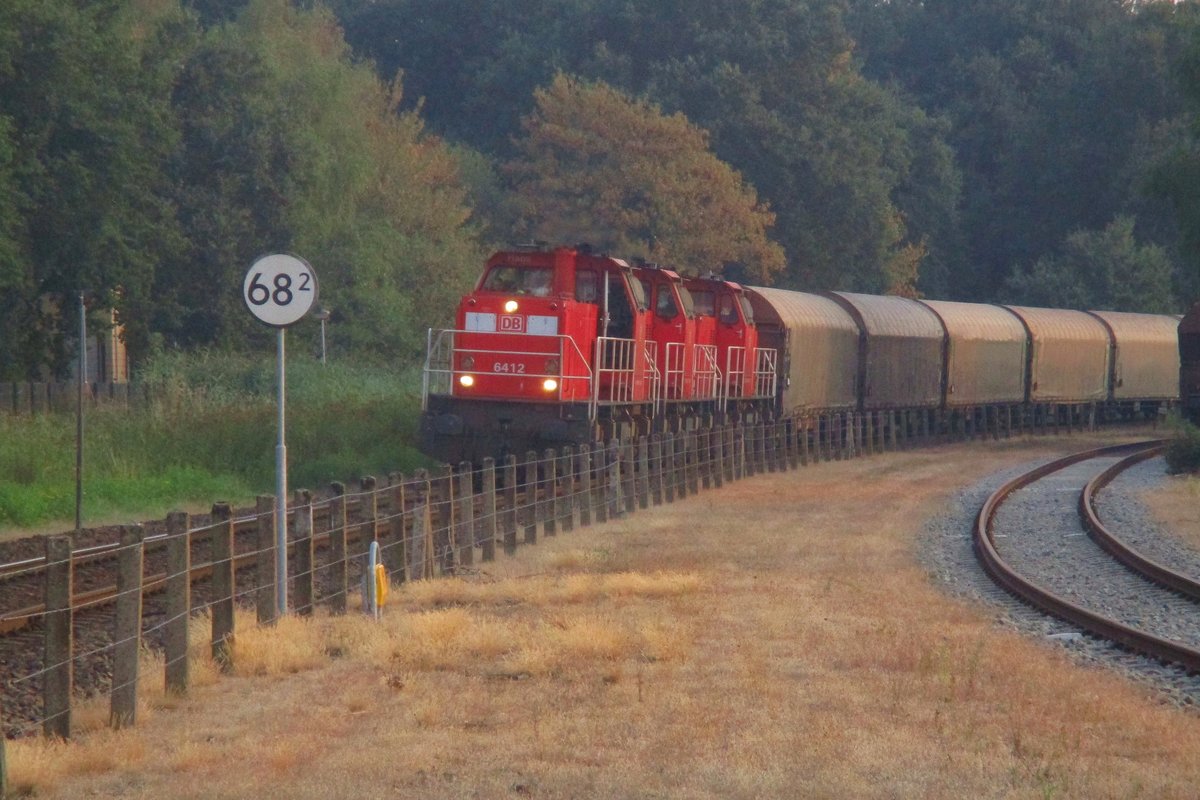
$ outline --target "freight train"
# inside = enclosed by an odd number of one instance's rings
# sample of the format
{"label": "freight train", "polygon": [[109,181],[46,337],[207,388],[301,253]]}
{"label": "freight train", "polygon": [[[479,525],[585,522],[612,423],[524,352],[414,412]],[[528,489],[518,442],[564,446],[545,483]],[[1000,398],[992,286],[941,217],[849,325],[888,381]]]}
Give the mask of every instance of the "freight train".
{"label": "freight train", "polygon": [[1177,317],[1104,311],[1077,311],[913,299],[842,292],[811,293],[742,285],[716,276],[694,277],[657,265],[625,261],[581,247],[511,249],[491,255],[476,287],[459,302],[454,330],[430,330],[422,396],[421,447],[428,455],[450,463],[739,420],[795,419],[800,425],[821,425],[830,414],[857,413],[880,420],[877,424],[924,431],[1004,418],[1029,421],[1066,413],[1100,419],[1155,414],[1178,400],[1180,367]]}

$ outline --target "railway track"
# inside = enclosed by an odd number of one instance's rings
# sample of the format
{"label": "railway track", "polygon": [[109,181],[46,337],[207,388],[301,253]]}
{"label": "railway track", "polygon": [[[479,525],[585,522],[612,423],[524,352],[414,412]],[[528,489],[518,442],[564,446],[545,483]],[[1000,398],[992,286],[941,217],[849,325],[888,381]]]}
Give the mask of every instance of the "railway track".
{"label": "railway track", "polygon": [[1094,507],[1096,494],[1121,472],[1162,452],[1163,442],[1151,441],[1084,452],[1053,461],[1014,478],[989,495],[976,516],[973,535],[974,552],[988,575],[1013,595],[1053,616],[1123,648],[1174,665],[1193,675],[1200,671],[1200,583],[1134,549],[1105,527]]}

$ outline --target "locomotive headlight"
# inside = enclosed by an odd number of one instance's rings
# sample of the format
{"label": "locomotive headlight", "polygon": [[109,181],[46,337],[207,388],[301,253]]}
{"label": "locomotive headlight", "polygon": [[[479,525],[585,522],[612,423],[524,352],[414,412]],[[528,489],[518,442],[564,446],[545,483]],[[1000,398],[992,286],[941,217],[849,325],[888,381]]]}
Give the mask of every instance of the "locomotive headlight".
{"label": "locomotive headlight", "polygon": [[475,380],[472,375],[462,375],[459,379],[459,384],[465,388],[469,388],[474,385]]}
{"label": "locomotive headlight", "polygon": [[543,381],[543,389],[547,392],[551,392],[555,391],[558,387],[558,381],[553,378],[548,378]]}
{"label": "locomotive headlight", "polygon": [[513,300],[507,300],[504,305],[504,311],[511,314],[517,311],[518,307],[517,301]]}
{"label": "locomotive headlight", "polygon": [[461,365],[463,369],[470,370],[474,369],[475,366],[475,362],[472,356],[466,356],[462,358]]}
{"label": "locomotive headlight", "polygon": [[556,374],[559,372],[560,366],[558,359],[547,359],[545,366],[545,372],[549,374]]}

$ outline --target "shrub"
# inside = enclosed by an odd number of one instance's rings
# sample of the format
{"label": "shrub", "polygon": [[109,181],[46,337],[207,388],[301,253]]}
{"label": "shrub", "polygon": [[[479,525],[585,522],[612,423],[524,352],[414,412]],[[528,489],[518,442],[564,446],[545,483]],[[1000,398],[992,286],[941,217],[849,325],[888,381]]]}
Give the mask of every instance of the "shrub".
{"label": "shrub", "polygon": [[1185,421],[1180,421],[1177,426],[1176,431],[1169,443],[1165,455],[1169,474],[1192,473],[1200,472],[1200,427]]}

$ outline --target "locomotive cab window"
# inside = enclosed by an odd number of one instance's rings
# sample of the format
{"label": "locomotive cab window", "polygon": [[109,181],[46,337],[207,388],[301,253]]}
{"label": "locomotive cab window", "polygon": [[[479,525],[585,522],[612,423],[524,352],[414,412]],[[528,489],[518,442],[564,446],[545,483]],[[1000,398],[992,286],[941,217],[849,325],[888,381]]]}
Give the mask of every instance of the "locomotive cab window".
{"label": "locomotive cab window", "polygon": [[544,267],[519,267],[507,265],[498,265],[489,272],[481,288],[485,290],[537,296],[546,296],[550,294],[553,281],[553,269]]}
{"label": "locomotive cab window", "polygon": [[679,311],[672,292],[669,286],[661,285],[657,287],[655,307],[655,314],[663,319],[670,320],[677,316]]}
{"label": "locomotive cab window", "polygon": [[690,291],[685,286],[679,285],[679,294],[682,301],[684,312],[689,319],[694,319],[697,313],[693,297]]}
{"label": "locomotive cab window", "polygon": [[739,320],[737,310],[733,296],[729,294],[721,294],[719,302],[719,319],[721,323],[729,325],[736,324]]}
{"label": "locomotive cab window", "polygon": [[691,290],[690,293],[694,305],[695,313],[702,316],[715,316],[715,299],[713,291],[701,290]]}
{"label": "locomotive cab window", "polygon": [[745,321],[748,325],[753,325],[755,321],[752,307],[747,297],[743,295],[738,297],[739,299]]}
{"label": "locomotive cab window", "polygon": [[629,285],[636,308],[643,311],[649,308],[648,292],[644,289],[641,280],[630,280]]}
{"label": "locomotive cab window", "polygon": [[582,270],[576,273],[575,280],[575,299],[580,302],[591,303],[596,303],[599,298],[599,282],[597,272],[590,270]]}

